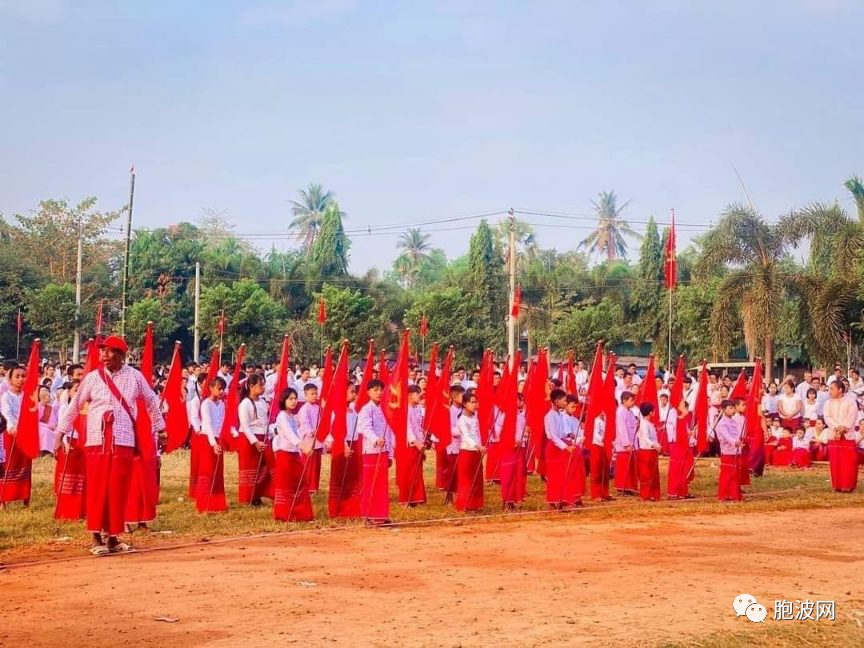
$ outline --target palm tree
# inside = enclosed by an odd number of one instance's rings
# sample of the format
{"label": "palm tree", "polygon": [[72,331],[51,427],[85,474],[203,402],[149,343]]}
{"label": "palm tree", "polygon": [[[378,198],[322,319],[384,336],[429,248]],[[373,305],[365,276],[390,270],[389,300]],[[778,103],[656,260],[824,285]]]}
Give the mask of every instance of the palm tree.
{"label": "palm tree", "polygon": [[714,346],[719,355],[725,355],[732,343],[734,334],[741,324],[748,353],[751,358],[755,357],[757,347],[762,345],[767,381],[772,379],[775,340],[784,299],[796,285],[796,276],[787,258],[794,241],[780,224],[768,225],[759,213],[741,204],[732,204],[724,211],[717,225],[702,238],[700,257],[694,269],[697,278],[706,279],[731,265],[719,284],[710,323]]}
{"label": "palm tree", "polygon": [[[293,219],[289,226],[289,230],[293,230],[298,241],[302,242],[307,254],[311,251],[312,245],[320,229],[324,213],[328,206],[335,201],[335,195],[329,191],[325,191],[322,185],[313,182],[306,190],[300,189],[300,201],[291,200]],[[344,212],[340,215],[345,218]]]}
{"label": "palm tree", "polygon": [[864,180],[860,177],[856,175],[853,175],[843,184],[850,192],[857,207],[859,221],[864,222]]}
{"label": "palm tree", "polygon": [[429,240],[430,234],[423,234],[419,228],[411,228],[406,232],[402,233],[399,238],[397,246],[402,252],[401,259],[398,264],[400,273],[408,279],[409,285],[412,289],[420,270],[420,266],[424,260],[428,259],[430,247]]}
{"label": "palm tree", "polygon": [[599,222],[596,230],[587,237],[580,243],[580,247],[586,247],[591,254],[604,252],[608,261],[613,261],[626,255],[627,251],[627,245],[625,237],[639,238],[638,234],[632,230],[627,222],[621,217],[622,213],[631,202],[627,201],[619,206],[614,191],[599,193],[599,202],[592,201]]}
{"label": "palm tree", "polygon": [[[514,229],[517,258],[517,270],[524,270],[530,262],[536,258],[538,252],[537,239],[533,227],[524,221],[514,220]],[[510,252],[509,247],[510,221],[505,219],[498,222],[493,231],[495,237],[502,250],[502,256],[506,264],[509,259]]]}

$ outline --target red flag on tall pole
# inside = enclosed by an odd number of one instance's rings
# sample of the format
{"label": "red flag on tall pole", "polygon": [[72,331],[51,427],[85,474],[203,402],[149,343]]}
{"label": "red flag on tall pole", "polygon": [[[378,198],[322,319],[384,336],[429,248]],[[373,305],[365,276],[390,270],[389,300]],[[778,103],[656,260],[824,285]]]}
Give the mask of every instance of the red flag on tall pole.
{"label": "red flag on tall pole", "polygon": [[671,408],[677,409],[683,396],[683,381],[685,373],[685,359],[683,355],[680,354],[676,370],[674,383],[670,392],[670,396],[669,403]]}
{"label": "red flag on tall pole", "polygon": [[225,405],[225,416],[220,434],[220,444],[224,450],[229,450],[234,448],[232,429],[236,429],[239,424],[238,410],[239,404],[239,387],[240,377],[243,373],[243,364],[245,357],[245,344],[241,344],[237,354],[235,367],[229,387]]}
{"label": "red flag on tall pole", "polygon": [[18,310],[16,324],[17,330],[17,334],[20,335],[23,333],[23,319],[20,307]]}
{"label": "red flag on tall pole", "polygon": [[327,318],[327,311],[326,300],[322,297],[319,302],[318,309],[318,313],[317,320],[318,324],[323,326],[326,322]]}
{"label": "red flag on tall pole", "polygon": [[361,382],[358,388],[355,400],[355,409],[358,414],[363,406],[368,402],[369,398],[367,393],[368,389],[368,384],[372,377],[372,373],[374,369],[375,355],[374,340],[370,339],[368,342],[368,349]]}
{"label": "red flag on tall pole", "polygon": [[671,217],[671,225],[669,235],[666,242],[665,259],[665,284],[667,289],[671,290],[675,288],[677,284],[677,267],[676,244],[675,219],[674,208]]}
{"label": "red flag on tall pole", "polygon": [[515,318],[519,318],[521,307],[521,286],[517,285],[514,290],[513,301],[511,308],[511,316]]}
{"label": "red flag on tall pole", "polygon": [[[146,403],[143,398],[139,398],[136,403],[137,413],[135,424],[136,446],[141,457],[153,457],[156,453],[156,446],[152,432],[152,422],[147,409]],[[154,355],[153,322],[148,322],[139,366],[139,370],[147,383],[152,390],[154,382]],[[94,368],[96,367],[95,358],[101,338],[97,337],[96,341],[91,341],[89,348],[94,350]],[[89,349],[88,351],[88,367],[90,362]]]}
{"label": "red flag on tall pole", "polygon": [[381,350],[380,355],[378,367],[378,379],[382,381],[386,386],[389,380],[389,369],[387,359],[387,354],[386,350]]}
{"label": "red flag on tall pole", "polygon": [[655,377],[656,376],[655,357],[651,353],[649,360],[644,380],[642,382],[638,394],[637,405],[644,403],[651,403],[653,406],[653,413],[649,419],[655,426],[659,425],[659,408],[658,395]]}
{"label": "red flag on tall pole", "polygon": [[32,344],[26,371],[26,375],[21,398],[21,408],[18,422],[16,443],[19,450],[31,459],[36,459],[40,453],[38,405],[38,399],[41,352],[40,354],[41,341],[37,338]]}
{"label": "red flag on tall pole", "polygon": [[754,368],[753,379],[747,400],[747,407],[745,415],[747,430],[747,437],[753,450],[761,450],[764,446],[764,437],[761,426],[761,411],[760,413],[763,386],[762,381],[762,361],[758,357]]}
{"label": "red flag on tall pole", "polygon": [[273,398],[271,402],[270,412],[269,416],[271,424],[274,423],[279,412],[281,394],[288,387],[288,376],[290,361],[290,348],[291,344],[289,334],[284,334],[283,341],[280,357],[278,373],[275,384]]}
{"label": "red flag on tall pole", "polygon": [[419,330],[419,334],[421,338],[427,337],[428,333],[428,319],[424,313],[420,322]]}
{"label": "red flag on tall pole", "polygon": [[163,395],[163,400],[167,410],[165,417],[167,441],[166,454],[184,446],[189,434],[189,427],[188,412],[182,388],[184,380],[182,374],[182,361],[180,353],[181,342],[177,341],[174,346],[174,350],[171,364],[164,388]]}
{"label": "red flag on tall pole", "polygon": [[569,351],[568,356],[566,370],[566,376],[565,389],[568,394],[576,394],[578,390],[575,374],[574,355],[573,351]]}
{"label": "red flag on tall pole", "polygon": [[405,448],[407,444],[408,394],[408,366],[410,329],[406,329],[403,333],[399,353],[382,400],[382,409],[394,434],[395,440],[395,447],[397,451]]}
{"label": "red flag on tall pole", "polygon": [[703,359],[698,379],[698,388],[696,396],[696,403],[694,409],[694,415],[697,426],[697,452],[701,454],[708,449],[708,441],[707,437],[708,427],[709,398],[708,395],[708,378],[707,361]]}
{"label": "red flag on tall pole", "polygon": [[506,379],[502,379],[498,389],[504,393],[500,401],[500,406],[503,413],[503,419],[500,442],[502,448],[512,448],[515,444],[515,436],[518,413],[517,397],[519,372],[518,368],[521,362],[521,352],[517,350],[512,364],[513,369],[506,373]]}
{"label": "red flag on tall pole", "polygon": [[585,438],[585,447],[590,449],[593,439],[593,433],[595,425],[595,421],[602,411],[603,361],[603,341],[599,341],[597,345],[589,379],[586,395]]}
{"label": "red flag on tall pole", "polygon": [[607,457],[610,456],[614,439],[616,435],[617,427],[616,417],[618,404],[615,393],[616,384],[615,375],[616,361],[617,359],[614,353],[610,353],[608,360],[608,368],[602,388],[603,392],[601,399],[602,403],[602,410],[605,415],[604,448]]}
{"label": "red flag on tall pole", "polygon": [[544,419],[551,406],[549,398],[549,368],[547,350],[541,347],[538,351],[538,357],[535,365],[530,387],[530,393],[525,393],[527,425],[531,428],[536,444],[540,444],[545,437],[545,426]]}
{"label": "red flag on tall pole", "polygon": [[85,344],[86,350],[86,356],[84,368],[84,373],[85,375],[95,370],[99,367],[99,358],[98,341],[90,337]]}
{"label": "red flag on tall pole", "polygon": [[332,348],[329,344],[326,348],[325,357],[323,367],[321,374],[321,398],[325,397],[327,394],[332,382],[334,369],[333,364]]}
{"label": "red flag on tall pole", "polygon": [[[424,423],[427,431],[438,439],[438,443],[445,446],[450,444],[452,440],[449,395],[451,366],[455,349],[451,346],[446,356],[440,373],[435,384],[435,390],[427,398],[427,413]],[[431,389],[431,382],[426,390]]]}
{"label": "red flag on tall pole", "polygon": [[220,337],[225,335],[227,328],[227,321],[226,316],[224,310],[223,310],[220,316],[217,326],[217,333]]}
{"label": "red flag on tall pole", "polygon": [[739,374],[739,375],[729,395],[729,400],[745,399],[748,394],[746,373],[743,369]]}
{"label": "red flag on tall pole", "polygon": [[477,386],[475,391],[478,401],[477,413],[481,442],[486,445],[494,422],[494,398],[495,390],[493,385],[494,379],[494,363],[493,352],[487,349],[484,354]]}
{"label": "red flag on tall pole", "polygon": [[333,437],[332,453],[337,456],[344,454],[344,447],[347,434],[347,411],[348,369],[349,361],[347,340],[343,340],[339,358],[335,370],[331,367],[331,376],[327,388],[322,389],[321,415],[316,437],[318,441],[323,443],[329,434]]}

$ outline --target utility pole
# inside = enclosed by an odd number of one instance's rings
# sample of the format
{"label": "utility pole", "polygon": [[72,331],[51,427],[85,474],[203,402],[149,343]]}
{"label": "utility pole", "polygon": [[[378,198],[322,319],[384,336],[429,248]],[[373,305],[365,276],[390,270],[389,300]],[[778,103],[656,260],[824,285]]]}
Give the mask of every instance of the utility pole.
{"label": "utility pole", "polygon": [[195,268],[194,319],[194,341],[193,345],[194,353],[193,361],[197,363],[200,355],[200,329],[199,325],[200,319],[200,262],[196,262]]}
{"label": "utility pole", "polygon": [[121,320],[120,335],[125,337],[126,313],[129,272],[130,245],[135,183],[135,171],[133,165],[130,169],[130,191],[127,221],[125,248],[125,257],[123,275],[122,297],[121,306]]}
{"label": "utility pole", "polygon": [[74,331],[73,354],[72,359],[74,364],[80,362],[80,342],[81,310],[82,270],[83,244],[83,216],[79,212],[79,225],[77,251],[76,282],[75,326]]}
{"label": "utility pole", "polygon": [[516,345],[516,338],[515,334],[516,324],[516,317],[513,316],[512,310],[515,298],[516,282],[516,261],[515,238],[515,214],[513,208],[510,207],[508,220],[509,224],[509,297],[508,320],[508,353],[511,363],[515,357]]}

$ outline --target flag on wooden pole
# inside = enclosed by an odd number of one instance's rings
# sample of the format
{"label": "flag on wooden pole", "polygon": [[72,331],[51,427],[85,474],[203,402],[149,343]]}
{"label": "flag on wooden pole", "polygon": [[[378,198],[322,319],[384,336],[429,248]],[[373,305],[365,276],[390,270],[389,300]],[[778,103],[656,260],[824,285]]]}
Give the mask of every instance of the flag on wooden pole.
{"label": "flag on wooden pole", "polygon": [[676,244],[676,239],[674,213],[674,208],[672,212],[670,232],[666,242],[665,259],[665,285],[668,290],[674,289],[677,284],[677,267]]}
{"label": "flag on wooden pole", "polygon": [[17,430],[17,446],[21,452],[31,459],[36,459],[40,453],[38,410],[38,399],[40,370],[40,341],[37,337],[32,344],[21,399],[21,406]]}

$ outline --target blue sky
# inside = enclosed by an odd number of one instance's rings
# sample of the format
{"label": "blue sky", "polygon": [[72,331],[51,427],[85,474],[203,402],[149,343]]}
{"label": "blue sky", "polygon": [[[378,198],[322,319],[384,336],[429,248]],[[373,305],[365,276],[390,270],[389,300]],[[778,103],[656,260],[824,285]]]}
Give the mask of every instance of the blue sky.
{"label": "blue sky", "polygon": [[[317,2],[0,0],[0,209],[8,218],[45,198],[97,196],[105,209],[125,204],[130,162],[137,170],[135,225],[150,227],[199,218],[204,206],[229,213],[239,234],[284,231],[290,219],[288,200],[311,181],[335,191],[351,228],[426,221],[511,207],[589,216],[593,196],[607,188],[632,201],[626,213],[639,231],[650,214],[665,222],[675,206],[682,243],[710,223],[728,202],[745,199],[731,165],[740,171],[756,206],[770,219],[810,201],[839,199],[851,207],[841,183],[852,173],[864,174],[864,48],[860,44],[864,0],[743,0],[469,1],[321,0]],[[352,270],[388,266],[396,255],[395,234],[353,238]],[[588,233],[588,220],[565,221],[581,229],[552,228],[563,221],[533,215],[541,246],[569,250]],[[466,252],[470,229],[430,224],[432,242],[453,257]],[[279,248],[289,244],[286,235],[274,240]]]}

